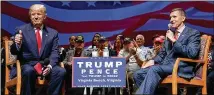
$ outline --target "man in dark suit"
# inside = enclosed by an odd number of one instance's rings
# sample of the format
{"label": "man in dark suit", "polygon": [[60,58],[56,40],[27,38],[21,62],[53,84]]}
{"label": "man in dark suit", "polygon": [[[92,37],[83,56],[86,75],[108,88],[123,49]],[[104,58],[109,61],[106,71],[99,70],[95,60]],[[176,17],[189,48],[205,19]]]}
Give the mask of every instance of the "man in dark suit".
{"label": "man in dark suit", "polygon": [[[184,25],[184,22],[186,18],[184,9],[179,8],[174,8],[170,13],[170,19],[171,27],[169,28],[173,28],[175,29],[168,30],[166,34],[167,39],[165,40],[164,45],[160,52],[156,56],[153,60],[151,60],[146,64],[152,64],[147,66],[149,66],[149,67],[142,69],[138,71],[134,74],[134,78],[136,82],[137,86],[139,86],[138,91],[137,89],[136,94],[147,94],[152,95],[154,94],[159,82],[168,75],[172,74],[173,66],[175,62],[178,57],[191,58],[198,58],[198,56],[200,48],[200,34],[197,30],[193,29],[190,28]],[[195,74],[194,74],[193,70],[194,68],[194,64],[189,64],[185,62],[180,62],[179,66],[178,75],[181,77],[188,79],[193,78]]]}
{"label": "man in dark suit", "polygon": [[[29,24],[24,25],[17,28],[18,33],[16,33],[15,37],[14,44],[11,45],[11,53],[14,54],[18,55],[18,59],[20,60],[21,64],[22,85],[21,91],[21,95],[30,95],[34,94],[37,75],[37,74],[41,74],[44,76],[50,77],[50,79],[48,91],[48,95],[59,95],[60,91],[61,91],[64,78],[66,71],[65,69],[58,66],[59,62],[58,63],[59,58],[58,43],[58,34],[56,30],[49,28],[43,24],[46,17],[46,9],[44,5],[39,4],[35,4],[30,7],[29,13],[31,21],[31,23]],[[41,71],[41,61],[45,61],[43,60],[46,59],[48,58],[50,62],[44,70],[42,74],[40,71]]]}

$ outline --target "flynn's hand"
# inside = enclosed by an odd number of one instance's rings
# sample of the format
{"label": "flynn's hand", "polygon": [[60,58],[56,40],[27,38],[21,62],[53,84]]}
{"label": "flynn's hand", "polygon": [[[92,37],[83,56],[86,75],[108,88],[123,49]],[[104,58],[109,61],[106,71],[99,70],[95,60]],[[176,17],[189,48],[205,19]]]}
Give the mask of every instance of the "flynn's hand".
{"label": "flynn's hand", "polygon": [[166,36],[170,41],[175,42],[176,40],[174,37],[174,33],[170,30],[168,30],[166,34]]}
{"label": "flynn's hand", "polygon": [[49,68],[48,66],[43,72],[43,76],[45,76],[49,74],[51,70],[50,66]]}
{"label": "flynn's hand", "polygon": [[21,45],[22,41],[22,32],[23,31],[19,30],[19,34],[16,34],[15,37],[15,43],[18,43],[16,44]]}

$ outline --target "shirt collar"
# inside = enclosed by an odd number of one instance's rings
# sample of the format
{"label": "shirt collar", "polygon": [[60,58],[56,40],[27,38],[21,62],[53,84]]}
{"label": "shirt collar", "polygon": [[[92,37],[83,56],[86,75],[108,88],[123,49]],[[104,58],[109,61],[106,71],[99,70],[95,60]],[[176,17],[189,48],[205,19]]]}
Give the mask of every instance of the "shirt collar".
{"label": "shirt collar", "polygon": [[[41,31],[44,27],[44,25],[43,25],[40,27]],[[34,27],[34,30],[36,30],[36,27]]]}
{"label": "shirt collar", "polygon": [[182,33],[186,26],[184,25],[179,29],[177,31],[180,33]]}

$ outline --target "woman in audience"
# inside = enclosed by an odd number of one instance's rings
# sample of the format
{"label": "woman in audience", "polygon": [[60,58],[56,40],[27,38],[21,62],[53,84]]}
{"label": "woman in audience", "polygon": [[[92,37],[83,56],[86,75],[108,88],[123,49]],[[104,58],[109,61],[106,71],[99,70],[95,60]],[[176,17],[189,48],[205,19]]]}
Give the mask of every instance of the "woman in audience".
{"label": "woman in audience", "polygon": [[99,45],[99,41],[100,37],[95,35],[92,39],[92,45],[87,48],[88,49],[93,49],[94,47],[95,45],[97,49]]}
{"label": "woman in audience", "polygon": [[124,40],[123,42],[124,38],[123,35],[118,35],[115,40],[114,43],[113,49],[117,52],[117,56],[119,53],[119,51],[123,48],[123,44]]}

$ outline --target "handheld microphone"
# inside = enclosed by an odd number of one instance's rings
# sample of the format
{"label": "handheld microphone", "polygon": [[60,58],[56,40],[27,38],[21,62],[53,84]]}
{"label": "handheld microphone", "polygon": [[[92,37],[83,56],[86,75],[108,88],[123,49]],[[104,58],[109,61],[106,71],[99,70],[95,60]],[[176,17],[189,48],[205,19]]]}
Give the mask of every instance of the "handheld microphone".
{"label": "handheld microphone", "polygon": [[168,30],[171,30],[172,24],[170,22],[168,25]]}
{"label": "handheld microphone", "polygon": [[47,58],[45,58],[43,62],[42,60],[40,63],[42,65],[42,69],[41,80],[43,80],[45,76],[44,77],[43,72],[47,67],[47,66],[50,62],[51,61]]}
{"label": "handheld microphone", "polygon": [[[168,30],[171,30],[172,24],[170,22],[168,25]],[[166,35],[166,40],[168,40],[168,37]]]}

